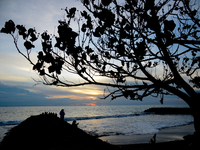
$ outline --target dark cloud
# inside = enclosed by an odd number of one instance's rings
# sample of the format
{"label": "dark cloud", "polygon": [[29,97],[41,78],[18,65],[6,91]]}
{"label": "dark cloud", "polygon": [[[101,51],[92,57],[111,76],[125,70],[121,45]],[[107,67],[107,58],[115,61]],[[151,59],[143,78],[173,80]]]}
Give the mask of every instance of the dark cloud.
{"label": "dark cloud", "polygon": [[44,104],[45,100],[45,95],[40,94],[36,94],[20,88],[12,86],[8,86],[3,84],[0,84],[0,106],[21,106],[26,105],[24,106],[37,105]]}
{"label": "dark cloud", "polygon": [[65,98],[66,99],[48,99],[46,98],[47,96],[43,94],[38,93],[34,93],[24,89],[13,86],[8,86],[1,83],[0,84],[0,106],[56,106],[69,105],[73,105],[78,104],[78,101],[73,100]]}
{"label": "dark cloud", "polygon": [[[160,104],[159,99],[157,98],[149,97],[145,98],[142,102],[140,101],[133,101],[123,98],[119,98],[112,101],[109,99],[104,100],[100,99],[92,100],[94,99],[84,99],[80,100],[67,98],[49,99],[45,98],[49,96],[39,93],[37,93],[31,92],[21,87],[11,86],[5,85],[0,82],[0,106],[72,106],[89,105],[93,105],[91,104],[98,105],[151,105]],[[186,104],[181,100],[174,96],[166,96],[164,102],[164,104]],[[67,92],[68,94],[72,94],[73,93]]]}

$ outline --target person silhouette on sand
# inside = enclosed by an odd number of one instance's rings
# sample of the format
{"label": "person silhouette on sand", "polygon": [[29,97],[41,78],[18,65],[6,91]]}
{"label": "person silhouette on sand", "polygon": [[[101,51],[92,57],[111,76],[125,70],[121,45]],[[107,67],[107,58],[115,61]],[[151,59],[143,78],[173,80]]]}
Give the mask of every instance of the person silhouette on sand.
{"label": "person silhouette on sand", "polygon": [[64,120],[65,113],[63,108],[60,112],[60,119]]}
{"label": "person silhouette on sand", "polygon": [[155,144],[156,142],[156,134],[153,134],[155,135],[151,138],[149,143],[151,144]]}
{"label": "person silhouette on sand", "polygon": [[75,119],[72,124],[72,127],[77,128],[77,127],[79,123],[78,122],[77,124]]}

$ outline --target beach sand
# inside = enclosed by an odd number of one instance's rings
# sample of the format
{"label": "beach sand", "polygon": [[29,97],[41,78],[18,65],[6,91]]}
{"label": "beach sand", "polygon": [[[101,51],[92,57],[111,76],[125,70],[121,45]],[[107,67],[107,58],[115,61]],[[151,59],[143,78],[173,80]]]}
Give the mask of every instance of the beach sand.
{"label": "beach sand", "polygon": [[[161,129],[159,133],[157,133],[156,139],[156,143],[166,142],[179,140],[183,140],[183,136],[190,134],[193,134],[195,130],[194,129],[194,124],[190,124],[188,125],[180,126],[167,128]],[[149,143],[150,139],[152,138],[154,134],[149,134],[145,135],[129,135],[131,136],[126,135],[110,136],[105,136],[98,138],[100,139],[114,145],[125,145],[136,144],[145,143]]]}

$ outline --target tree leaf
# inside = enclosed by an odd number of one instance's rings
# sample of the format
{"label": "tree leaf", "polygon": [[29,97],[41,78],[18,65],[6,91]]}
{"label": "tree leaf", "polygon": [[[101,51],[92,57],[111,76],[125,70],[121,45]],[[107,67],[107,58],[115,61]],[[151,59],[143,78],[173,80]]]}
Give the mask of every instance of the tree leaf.
{"label": "tree leaf", "polygon": [[116,46],[117,50],[117,52],[120,54],[118,55],[125,56],[125,48],[123,44],[118,45]]}
{"label": "tree leaf", "polygon": [[41,35],[42,39],[46,41],[50,39],[50,36],[46,33],[48,32],[43,32]]}
{"label": "tree leaf", "polygon": [[85,5],[89,5],[89,0],[83,0],[83,4]]}
{"label": "tree leaf", "polygon": [[31,42],[27,41],[26,42],[25,40],[24,45],[26,48],[28,50],[35,47]]}
{"label": "tree leaf", "polygon": [[45,70],[43,68],[41,71],[40,69],[40,74],[41,76],[45,75]]}
{"label": "tree leaf", "polygon": [[113,0],[101,0],[101,2],[104,6],[108,6],[112,1]]}
{"label": "tree leaf", "polygon": [[27,35],[26,32],[27,31],[25,27],[22,25],[17,25],[16,28],[18,29],[19,35],[22,35],[24,39],[25,39]]}
{"label": "tree leaf", "polygon": [[165,20],[164,23],[164,30],[167,31],[171,31],[171,32],[175,29],[176,25],[173,20]]}
{"label": "tree leaf", "polygon": [[76,17],[75,16],[76,9],[77,8],[73,7],[71,9],[70,8],[68,12],[67,7],[65,10],[67,13],[68,14],[67,17],[72,18]]}
{"label": "tree leaf", "polygon": [[81,30],[82,32],[86,32],[86,26],[87,28],[86,24],[83,24]]}
{"label": "tree leaf", "polygon": [[2,33],[10,34],[15,32],[15,25],[13,21],[12,20],[8,20],[10,21],[5,22],[5,24],[3,28],[1,30]]}

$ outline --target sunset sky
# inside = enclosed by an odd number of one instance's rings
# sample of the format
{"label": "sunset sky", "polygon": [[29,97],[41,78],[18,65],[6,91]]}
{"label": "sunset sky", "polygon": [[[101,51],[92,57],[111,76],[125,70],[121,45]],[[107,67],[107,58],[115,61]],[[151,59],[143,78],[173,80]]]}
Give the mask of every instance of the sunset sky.
{"label": "sunset sky", "polygon": [[[51,87],[40,84],[36,86],[36,82],[33,80],[39,80],[40,78],[35,71],[32,70],[32,66],[18,53],[14,46],[11,36],[4,34],[0,33],[0,106],[13,106],[58,105],[92,105],[90,106],[99,105],[119,105],[152,104],[159,104],[159,98],[157,99],[151,97],[147,97],[143,102],[137,101],[129,101],[124,98],[120,98],[111,102],[110,99],[102,100],[98,98],[103,97],[104,89],[106,87],[92,86],[86,86],[71,88]],[[35,27],[36,31],[40,33],[44,32],[46,30],[50,33],[54,34],[57,30],[58,20],[63,19],[65,15],[65,11],[60,9],[75,7],[81,11],[84,8],[79,0],[0,0],[0,28],[3,27],[5,22],[11,19],[17,24],[21,24],[26,26],[28,28]],[[183,104],[182,100],[179,99],[175,96],[166,96],[165,104]],[[79,80],[77,76],[66,76],[67,80],[77,81]],[[38,45],[34,51],[38,52],[42,46]],[[24,48],[22,43],[20,48]]]}

